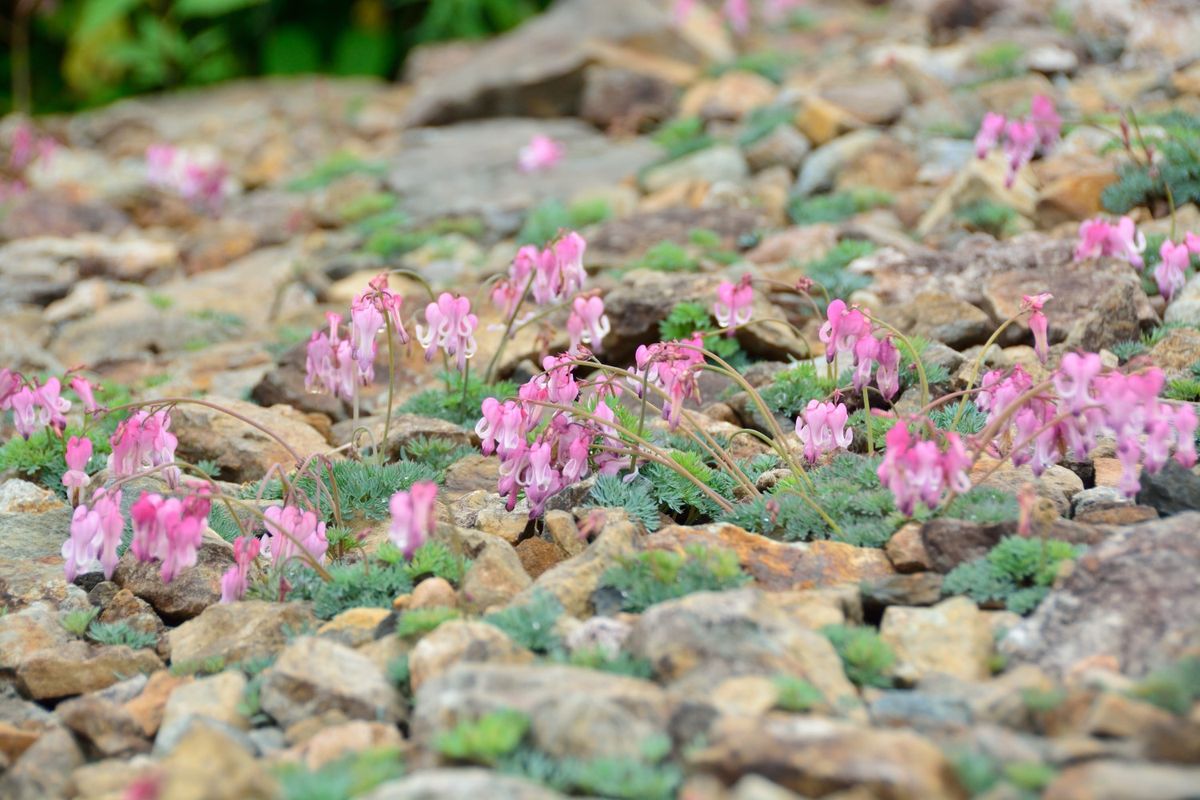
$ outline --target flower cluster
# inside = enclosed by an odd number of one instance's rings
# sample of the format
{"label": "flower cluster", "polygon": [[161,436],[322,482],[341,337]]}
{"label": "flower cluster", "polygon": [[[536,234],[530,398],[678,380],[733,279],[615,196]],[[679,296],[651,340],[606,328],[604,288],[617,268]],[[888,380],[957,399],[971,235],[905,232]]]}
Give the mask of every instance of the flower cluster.
{"label": "flower cluster", "polygon": [[121,509],[122,494],[119,490],[111,494],[100,488],[93,496],[90,506],[80,505],[75,508],[70,526],[69,538],[64,542],[61,552],[65,562],[65,573],[68,581],[73,581],[78,573],[98,557],[103,568],[106,579],[111,578],[118,561],[117,548],[120,543],[124,526],[124,519]]}
{"label": "flower cluster", "polygon": [[249,568],[259,554],[261,547],[261,540],[256,537],[249,536],[237,537],[234,543],[234,556],[235,564],[224,573],[221,580],[222,593],[221,598],[221,603],[228,603],[240,600],[245,596],[249,585]]}
{"label": "flower cluster", "polygon": [[[500,459],[499,493],[506,497],[509,510],[514,508],[522,491],[530,503],[530,518],[540,516],[549,498],[588,475],[593,469],[600,474],[615,474],[630,465],[630,457],[611,452],[621,444],[611,424],[616,417],[604,397],[619,390],[615,383],[599,382],[593,394],[594,403],[580,403],[581,387],[575,378],[573,361],[580,355],[568,353],[557,357],[546,357],[543,362],[544,371],[521,387],[516,400],[485,399],[481,406],[482,417],[476,427],[484,454],[496,453]],[[549,409],[548,404],[562,407]],[[538,434],[530,442],[530,434]]]}
{"label": "flower cluster", "polygon": [[583,265],[586,242],[577,232],[568,232],[541,250],[529,244],[520,248],[509,269],[507,278],[498,282],[492,290],[491,298],[507,320],[516,313],[524,298],[526,285],[535,304],[541,306],[562,302],[583,288],[587,275]]}
{"label": "flower cluster", "polygon": [[844,403],[821,402],[815,399],[810,400],[806,408],[796,420],[796,433],[804,447],[804,457],[810,463],[815,463],[823,454],[840,449],[848,449],[852,441],[853,431],[845,427],[848,419],[848,410]]}
{"label": "flower cluster", "polygon": [[733,328],[746,324],[751,320],[754,298],[750,274],[745,274],[737,284],[727,281],[722,281],[717,288],[717,298],[712,307],[713,313],[720,327],[728,329],[728,335],[733,336]]}
{"label": "flower cluster", "polygon": [[593,352],[600,352],[602,348],[602,340],[611,330],[611,325],[606,313],[603,299],[597,296],[587,297],[580,296],[575,298],[572,305],[572,311],[567,320],[567,328],[570,339],[569,350],[576,351],[580,349],[581,344],[588,344]]}
{"label": "flower cluster", "polygon": [[130,509],[133,534],[129,550],[140,562],[149,562],[156,559],[161,562],[161,579],[167,584],[184,569],[195,565],[198,551],[211,507],[211,499],[206,490],[200,489],[182,498],[166,497],[145,491]]}
{"label": "flower cluster", "polygon": [[391,524],[389,530],[389,540],[403,552],[406,558],[411,559],[415,551],[433,534],[436,527],[435,504],[438,489],[436,483],[429,481],[417,481],[408,490],[396,492],[390,499]]}
{"label": "flower cluster", "polygon": [[906,515],[912,514],[918,501],[930,508],[937,507],[947,489],[960,493],[967,491],[971,485],[967,472],[973,462],[958,434],[953,432],[944,433],[944,446],[932,440],[914,440],[905,421],[900,419],[886,436],[886,454],[877,471],[880,482],[892,492],[899,510]]}
{"label": "flower cluster", "polygon": [[[152,413],[141,409],[119,424],[110,439],[111,450],[107,465],[112,477],[122,477],[131,476],[145,469],[172,464],[175,459],[175,451],[178,441],[176,436],[170,432],[171,418],[168,410],[162,409]],[[180,472],[177,467],[171,466],[164,469],[164,477],[172,488],[178,485]]]}
{"label": "flower cluster", "polygon": [[456,357],[458,370],[463,373],[468,359],[475,354],[477,347],[474,333],[478,325],[478,317],[470,312],[470,300],[465,297],[442,293],[435,302],[429,303],[425,311],[426,326],[416,326],[417,339],[424,348],[426,361],[431,361],[435,353],[440,349],[448,356]]}
{"label": "flower cluster", "polygon": [[1031,312],[1028,323],[1035,342],[1034,348],[1036,354],[1041,362],[1045,363],[1049,355],[1048,330],[1048,319],[1043,312],[1044,303],[1054,298],[1051,293],[1040,293],[1035,295],[1023,295],[1022,300],[1022,310]]}
{"label": "flower cluster", "polygon": [[854,387],[861,392],[869,383],[874,368],[876,384],[882,396],[890,401],[899,390],[900,353],[891,336],[887,334],[881,339],[875,337],[870,317],[858,308],[847,307],[844,301],[835,298],[827,308],[827,319],[819,331],[819,338],[826,346],[826,358],[830,363],[840,356],[848,357],[855,368]]}
{"label": "flower cluster", "polygon": [[18,433],[26,439],[39,430],[50,427],[61,433],[67,422],[65,414],[71,409],[71,402],[61,396],[61,382],[56,378],[50,378],[43,385],[34,380],[20,387],[21,379],[16,374],[5,370],[6,374],[0,375],[0,409],[12,408],[13,420]]}
{"label": "flower cluster", "polygon": [[1032,160],[1036,152],[1047,153],[1060,138],[1062,121],[1051,99],[1041,94],[1034,96],[1031,102],[1031,113],[1027,118],[1011,119],[994,112],[988,112],[983,119],[974,141],[976,156],[982,160],[998,144],[1002,145],[1007,164],[1006,186],[1011,188],[1020,169]]}
{"label": "flower cluster", "polygon": [[264,512],[264,523],[267,533],[262,540],[264,554],[269,556],[274,564],[281,565],[292,558],[301,556],[301,549],[319,563],[323,563],[328,547],[325,524],[314,511],[306,511],[291,505],[269,507]]}
{"label": "flower cluster", "polygon": [[62,478],[62,484],[68,488],[68,495],[73,505],[78,505],[81,501],[84,488],[90,484],[90,478],[85,470],[93,454],[93,444],[91,440],[85,437],[81,438],[72,436],[67,442],[65,452],[65,460],[68,468]]}
{"label": "flower cluster", "polygon": [[1142,254],[1146,248],[1146,240],[1144,234],[1136,230],[1136,226],[1133,220],[1127,216],[1123,216],[1114,224],[1099,217],[1081,222],[1079,230],[1079,242],[1075,251],[1074,258],[1079,261],[1103,256],[1122,258],[1139,270],[1143,268],[1144,262]]}
{"label": "flower cluster", "polygon": [[699,400],[698,375],[704,364],[703,341],[698,332],[689,340],[665,342],[639,346],[635,353],[635,368],[629,381],[640,398],[643,381],[656,386],[669,397],[663,404],[663,418],[667,420],[669,428],[673,430],[677,427],[684,402],[689,396]]}
{"label": "flower cluster", "polygon": [[214,213],[218,212],[225,198],[231,192],[231,182],[228,169],[215,153],[208,151],[190,151],[164,144],[149,146],[146,152],[147,178],[151,185],[170,190],[187,200]]}
{"label": "flower cluster", "polygon": [[543,135],[535,135],[528,144],[520,149],[518,156],[518,167],[522,173],[530,173],[549,170],[559,163],[565,154],[565,149],[562,144],[550,137]]}

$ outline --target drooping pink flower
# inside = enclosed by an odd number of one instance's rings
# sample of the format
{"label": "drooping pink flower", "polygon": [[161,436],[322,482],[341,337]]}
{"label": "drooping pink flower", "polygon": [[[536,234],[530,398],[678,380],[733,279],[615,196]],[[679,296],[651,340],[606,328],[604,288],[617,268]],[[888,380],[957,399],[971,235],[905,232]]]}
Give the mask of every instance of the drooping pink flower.
{"label": "drooping pink flower", "polygon": [[256,537],[248,537],[244,536],[236,538],[233,545],[235,562],[223,575],[221,581],[222,591],[220,603],[230,603],[243,599],[248,589],[249,583],[249,568],[261,549],[261,541]]}
{"label": "drooping pink flower", "polygon": [[6,410],[12,408],[12,398],[19,391],[22,386],[22,380],[21,376],[18,372],[5,368],[0,368],[0,410]]}
{"label": "drooping pink flower", "polygon": [[121,542],[126,520],[121,508],[122,494],[120,490],[110,494],[106,489],[99,489],[92,498],[92,513],[98,515],[100,536],[97,549],[99,559],[106,579],[111,579],[118,562],[117,549]]}
{"label": "drooping pink flower", "polygon": [[1045,95],[1037,94],[1032,97],[1030,120],[1034,126],[1037,133],[1039,146],[1045,152],[1055,145],[1059,139],[1061,134],[1062,120],[1056,109],[1054,101]]}
{"label": "drooping pink flower", "polygon": [[164,583],[168,583],[184,569],[194,566],[211,503],[206,499],[194,494],[182,499],[144,492],[130,508],[133,531],[129,550],[139,561],[146,562],[157,559],[161,562],[160,574]]}
{"label": "drooping pink flower", "polygon": [[520,171],[527,173],[549,170],[558,164],[565,155],[565,147],[559,142],[550,137],[540,134],[534,136],[529,143],[519,151],[518,164]]}
{"label": "drooping pink flower", "polygon": [[1081,260],[1103,256],[1122,257],[1138,270],[1142,269],[1144,265],[1142,254],[1146,246],[1145,236],[1136,230],[1136,226],[1132,219],[1126,216],[1120,218],[1115,225],[1099,218],[1084,221],[1080,226],[1079,234],[1080,240],[1075,252],[1075,260]]}
{"label": "drooping pink flower", "polygon": [[325,522],[321,521],[315,512],[289,505],[268,507],[264,512],[266,530],[268,535],[264,537],[263,552],[271,558],[274,564],[281,565],[295,557],[301,557],[302,551],[307,553],[319,563],[324,563],[328,545]]}
{"label": "drooping pink flower", "polygon": [[65,454],[65,460],[68,468],[61,480],[63,485],[68,488],[73,500],[78,499],[82,493],[82,489],[91,482],[86,470],[87,465],[92,455],[93,449],[92,441],[86,437],[81,438],[72,436],[67,442]]}
{"label": "drooping pink flower", "polygon": [[520,403],[512,400],[501,402],[495,398],[488,397],[483,400],[481,405],[482,417],[474,429],[481,440],[481,450],[486,455],[496,452],[502,456],[516,449],[526,442],[530,422],[529,417]]}
{"label": "drooping pink flower", "polygon": [[355,296],[351,305],[351,327],[350,331],[351,353],[358,365],[359,378],[365,385],[374,379],[374,361],[378,348],[377,337],[379,333],[389,327],[398,344],[405,344],[410,340],[401,317],[403,298],[388,288],[388,275],[385,271],[372,279],[367,289]]}
{"label": "drooping pink flower", "polygon": [[38,413],[37,396],[34,389],[24,385],[11,396],[10,403],[13,413],[14,425],[17,431],[26,440],[41,427],[38,423]]}
{"label": "drooping pink flower", "polygon": [[214,153],[186,151],[170,145],[159,144],[150,146],[146,153],[147,179],[150,184],[175,192],[185,199],[212,212],[218,211],[229,190],[229,169]]}
{"label": "drooping pink flower", "polygon": [[1048,321],[1042,310],[1045,303],[1054,296],[1049,293],[1042,293],[1035,295],[1026,295],[1022,297],[1022,307],[1032,311],[1029,321],[1029,326],[1035,341],[1035,351],[1040,361],[1045,362],[1048,356]]}
{"label": "drooping pink flower", "polygon": [[844,403],[821,402],[815,399],[810,401],[796,422],[796,434],[804,446],[804,456],[809,463],[815,463],[823,454],[839,449],[847,449],[851,444],[853,431],[845,427],[848,417],[848,411]]}
{"label": "drooping pink flower", "polygon": [[1053,379],[1055,388],[1065,410],[1075,414],[1081,413],[1093,405],[1094,400],[1091,394],[1092,383],[1100,374],[1103,368],[1100,356],[1094,353],[1067,353],[1062,356],[1059,368],[1055,373]]}
{"label": "drooping pink flower", "polygon": [[852,355],[859,340],[865,336],[870,336],[870,321],[858,308],[848,309],[844,301],[835,298],[827,307],[827,320],[819,330],[819,340],[826,344],[826,358],[831,362],[839,355]]}
{"label": "drooping pink flower", "polygon": [[335,312],[325,312],[330,327],[328,331],[315,331],[309,340],[306,351],[306,388],[310,391],[322,391],[346,400],[352,400],[358,388],[373,379],[373,358],[369,366],[370,372],[364,375],[362,362],[355,358],[353,345],[350,338],[342,339],[338,328],[343,318]]}
{"label": "drooping pink flower", "polygon": [[1111,254],[1112,226],[1106,221],[1100,218],[1084,220],[1080,225],[1079,232],[1079,241],[1074,254],[1075,260],[1080,261],[1105,255]]}
{"label": "drooping pink flower", "polygon": [[67,421],[65,415],[70,409],[72,403],[61,396],[61,384],[57,378],[49,378],[44,385],[35,383],[31,386],[24,386],[12,393],[8,399],[14,414],[14,425],[21,436],[27,439],[35,432],[49,426],[61,432],[65,427]]}
{"label": "drooping pink flower", "polygon": [[[175,458],[175,451],[178,442],[176,436],[170,432],[171,418],[167,408],[152,413],[141,409],[119,424],[110,439],[111,451],[106,465],[113,477],[127,477],[145,469],[172,463]],[[163,471],[170,486],[176,486],[180,473],[178,468],[172,467]]]}
{"label": "drooping pink flower", "polygon": [[436,527],[435,504],[438,489],[436,484],[430,481],[417,481],[409,490],[395,493],[390,500],[391,524],[389,535],[390,541],[403,552],[406,558],[411,558],[413,554],[433,533]]}
{"label": "drooping pink flower", "polygon": [[98,514],[92,511],[85,505],[80,505],[75,508],[71,522],[69,538],[62,545],[61,554],[64,560],[64,568],[67,581],[72,583],[79,572],[96,559],[100,534],[100,519]]}
{"label": "drooping pink flower", "polygon": [[1176,449],[1175,458],[1183,467],[1190,468],[1196,464],[1197,458],[1195,446],[1195,435],[1198,422],[1196,413],[1190,404],[1185,403],[1175,406],[1172,420],[1176,431]]}
{"label": "drooping pink flower", "polygon": [[1161,295],[1169,302],[1172,298],[1186,283],[1186,271],[1190,265],[1191,256],[1186,244],[1176,244],[1166,239],[1160,247],[1160,262],[1155,268],[1154,275]]}
{"label": "drooping pink flower", "polygon": [[901,359],[899,350],[894,344],[891,335],[879,341],[875,357],[877,366],[876,377],[876,384],[880,392],[886,400],[890,401],[899,390],[899,368]]}
{"label": "drooping pink flower", "polygon": [[930,440],[913,440],[903,419],[895,424],[886,437],[886,453],[877,471],[881,483],[891,491],[902,514],[911,515],[918,501],[932,509],[939,504],[946,488],[959,493],[968,490],[971,484],[967,472],[972,462],[958,435],[952,432],[945,434],[945,452],[941,450],[937,442]]}
{"label": "drooping pink flower", "polygon": [[425,358],[429,362],[440,347],[448,356],[457,356],[458,371],[464,371],[467,359],[475,354],[477,347],[474,332],[478,325],[478,318],[470,312],[470,300],[465,297],[455,297],[448,293],[442,293],[435,302],[429,303],[425,310],[426,326],[417,326],[417,339],[425,349]]}
{"label": "drooping pink flower", "polygon": [[678,341],[639,346],[635,354],[634,376],[629,381],[634,390],[640,394],[643,377],[649,383],[655,385],[669,396],[663,407],[663,415],[672,431],[678,424],[684,401],[689,397],[699,397],[696,375],[704,362],[702,337],[697,333],[689,340]]}
{"label": "drooping pink flower", "polygon": [[1185,234],[1184,243],[1192,255],[1200,255],[1200,235],[1190,231]]}
{"label": "drooping pink flower", "polygon": [[1112,239],[1113,254],[1126,258],[1132,266],[1140,270],[1144,265],[1144,260],[1141,254],[1145,251],[1147,245],[1144,233],[1136,230],[1135,222],[1128,216],[1122,216],[1113,230]]}
{"label": "drooping pink flower", "polygon": [[974,144],[976,156],[981,159],[985,158],[990,150],[998,144],[1004,131],[1007,120],[1004,115],[993,112],[987,112],[974,139]]}
{"label": "drooping pink flower", "polygon": [[727,281],[722,281],[717,288],[717,298],[712,307],[713,313],[720,327],[730,329],[727,334],[732,336],[734,332],[732,328],[746,324],[751,320],[753,301],[753,289],[750,282],[750,276],[746,273],[737,284]]}
{"label": "drooping pink flower", "polygon": [[98,408],[94,395],[94,391],[95,387],[85,378],[78,375],[72,378],[69,385],[78,396],[83,404],[85,412],[89,414],[95,414]]}
{"label": "drooping pink flower", "polygon": [[611,330],[611,325],[606,313],[603,299],[597,296],[588,298],[576,297],[572,305],[572,312],[567,321],[567,327],[570,338],[570,349],[573,351],[578,349],[581,343],[588,343],[594,352],[600,352],[602,348],[602,340]]}
{"label": "drooping pink flower", "polygon": [[1008,166],[1008,171],[1006,175],[1005,186],[1011,188],[1020,169],[1031,161],[1035,153],[1039,139],[1037,129],[1032,121],[1020,120],[1009,120],[1005,127],[1005,135],[1004,148]]}

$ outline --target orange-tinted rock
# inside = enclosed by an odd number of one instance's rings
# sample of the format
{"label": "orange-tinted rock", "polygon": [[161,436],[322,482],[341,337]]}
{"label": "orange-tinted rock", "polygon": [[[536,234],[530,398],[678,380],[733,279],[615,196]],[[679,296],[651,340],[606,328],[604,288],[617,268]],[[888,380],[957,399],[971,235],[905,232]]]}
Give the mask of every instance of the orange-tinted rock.
{"label": "orange-tinted rock", "polygon": [[530,577],[534,579],[566,558],[567,554],[555,544],[537,537],[533,537],[520,542],[515,549],[523,567]]}

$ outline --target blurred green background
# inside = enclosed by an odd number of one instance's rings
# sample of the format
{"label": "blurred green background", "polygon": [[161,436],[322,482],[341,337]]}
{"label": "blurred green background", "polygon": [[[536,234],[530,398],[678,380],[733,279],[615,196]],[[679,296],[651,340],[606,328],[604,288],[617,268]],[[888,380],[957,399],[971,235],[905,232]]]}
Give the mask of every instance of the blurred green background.
{"label": "blurred green background", "polygon": [[412,47],[427,42],[484,37],[513,27],[550,4],[551,0],[202,0],[9,0],[0,18],[0,113],[16,109],[35,113],[72,110],[101,104],[133,94],[185,86],[203,85],[242,76],[314,73],[395,77]]}

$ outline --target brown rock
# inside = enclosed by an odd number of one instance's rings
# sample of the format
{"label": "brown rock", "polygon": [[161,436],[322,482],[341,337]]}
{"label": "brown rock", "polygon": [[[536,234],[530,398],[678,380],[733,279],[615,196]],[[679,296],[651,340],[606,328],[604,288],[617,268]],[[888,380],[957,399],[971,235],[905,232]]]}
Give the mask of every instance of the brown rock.
{"label": "brown rock", "polygon": [[[287,448],[260,429],[209,407],[184,404],[175,409],[172,429],[179,441],[177,452],[178,456],[193,463],[203,460],[216,462],[221,478],[236,482],[260,479],[273,463],[292,468],[297,460]],[[282,438],[301,460],[329,449],[324,437],[308,424],[301,413],[290,407],[281,405],[265,408],[240,400],[211,396],[205,399],[227,408],[270,430]]]}
{"label": "brown rock", "polygon": [[807,796],[824,796],[854,787],[869,789],[874,796],[898,800],[957,800],[965,796],[948,761],[936,746],[911,731],[874,730],[847,722],[816,717],[771,714],[761,718],[734,716],[720,718],[710,729],[706,745],[688,756],[689,767],[713,772],[729,783],[748,773],[768,775],[781,786]]}
{"label": "brown rock", "polygon": [[676,88],[673,83],[658,76],[615,66],[593,65],[585,71],[580,113],[581,117],[602,128],[612,127],[635,132],[649,122],[658,122],[672,117],[676,103]]}
{"label": "brown rock", "polygon": [[140,562],[128,551],[121,557],[112,581],[147,602],[166,620],[178,623],[195,617],[211,606],[219,602],[221,595],[220,581],[222,576],[234,563],[232,548],[229,544],[213,536],[204,540],[197,551],[197,564],[181,572],[169,583],[163,583],[161,576],[161,565],[156,562]]}
{"label": "brown rock", "polygon": [[885,73],[856,74],[836,83],[827,84],[821,91],[822,97],[865,123],[875,125],[886,124],[895,120],[910,102],[909,93],[904,83],[893,75]]}
{"label": "brown rock", "polygon": [[152,674],[140,694],[124,704],[124,709],[136,722],[146,737],[153,737],[158,731],[169,699],[175,690],[193,680],[191,676],[173,674],[167,670],[161,670]]}
{"label": "brown rock", "polygon": [[1044,800],[1123,800],[1135,798],[1139,800],[1187,800],[1195,795],[1195,787],[1200,784],[1200,768],[1194,767],[1187,768],[1113,760],[1097,760],[1065,768],[1044,791]]}
{"label": "brown rock", "polygon": [[421,638],[410,655],[410,679],[413,690],[417,691],[426,681],[443,673],[456,664],[465,662],[476,663],[521,664],[533,662],[533,654],[515,643],[499,629],[492,625],[482,622],[451,620],[441,624],[433,631]]}
{"label": "brown rock", "polygon": [[816,146],[823,145],[861,126],[861,122],[851,114],[832,103],[816,95],[810,95],[805,97],[794,119],[795,126]]}
{"label": "brown rock", "polygon": [[557,545],[539,537],[533,537],[520,542],[515,549],[525,571],[530,577],[535,580],[548,570],[567,558],[567,554]]}
{"label": "brown rock", "polygon": [[701,527],[668,526],[646,538],[644,546],[651,549],[668,549],[682,553],[686,546],[695,544],[735,551],[742,567],[753,576],[757,584],[767,590],[778,590],[817,588],[886,577],[896,572],[887,558],[879,549],[857,547],[838,542],[824,541],[785,544],[744,530],[730,524],[713,524]]}
{"label": "brown rock", "polygon": [[919,336],[945,344],[960,351],[970,346],[984,344],[996,328],[990,317],[978,308],[944,292],[928,291],[918,295],[911,301],[889,311],[889,322],[907,334]]}
{"label": "brown rock", "polygon": [[456,608],[458,603],[457,593],[452,585],[443,578],[435,576],[425,579],[414,588],[408,605],[409,609],[434,608]]}
{"label": "brown rock", "polygon": [[358,647],[376,639],[379,628],[392,614],[387,608],[351,608],[340,613],[320,626],[317,631],[318,635],[351,647]]}
{"label": "brown rock", "polygon": [[733,70],[725,73],[717,78],[696,83],[685,93],[680,102],[679,115],[686,117],[738,121],[757,108],[768,105],[773,101],[778,90],[772,82],[756,73]]}
{"label": "brown rock", "polygon": [[559,510],[548,510],[543,519],[545,530],[555,544],[569,556],[574,556],[583,552],[587,544],[586,538],[581,535],[574,518],[570,513]]}
{"label": "brown rock", "polygon": [[499,537],[478,533],[477,537],[482,540],[481,546],[471,554],[472,562],[461,582],[459,595],[465,610],[482,611],[508,602],[530,586],[531,580],[524,570],[519,557],[511,545]]}
{"label": "brown rock", "polygon": [[0,796],[8,800],[46,800],[65,796],[71,772],[84,763],[84,755],[70,732],[65,727],[55,727],[45,732],[32,746],[28,748],[17,762],[0,777]]}
{"label": "brown rock", "polygon": [[[392,413],[385,453],[389,460],[399,459],[403,449],[415,439],[421,438],[441,440],[453,445],[472,445],[472,433],[465,428],[441,419],[405,413]],[[333,441],[339,445],[348,443],[356,428],[366,428],[372,435],[371,439],[364,437],[361,441],[382,442],[385,428],[384,416],[372,416],[355,420],[345,420],[333,425]]]}
{"label": "brown rock", "polygon": [[880,630],[881,638],[892,647],[897,659],[893,672],[898,679],[910,685],[932,674],[943,674],[966,680],[986,680],[990,675],[988,661],[993,649],[993,637],[991,627],[974,602],[966,597],[954,597],[929,608],[910,608],[891,606],[885,611]]}
{"label": "brown rock", "polygon": [[93,649],[81,641],[73,641],[59,649],[39,652],[24,660],[17,671],[17,683],[27,695],[38,700],[67,697],[105,688],[138,673],[147,673],[162,668],[163,664],[154,652],[147,649],[133,650],[125,646],[104,646]]}
{"label": "brown rock", "polygon": [[909,573],[926,571],[932,568],[931,560],[923,542],[921,525],[917,523],[907,523],[898,530],[886,544],[885,551],[896,570],[901,573]]}
{"label": "brown rock", "polygon": [[1076,222],[1093,217],[1103,212],[1101,197],[1103,190],[1116,181],[1117,177],[1110,167],[1103,165],[1077,171],[1056,179],[1043,187],[1039,194],[1034,218],[1044,229],[1068,222]]}
{"label": "brown rock", "polygon": [[229,735],[210,725],[194,725],[187,731],[161,763],[159,796],[173,800],[274,800],[278,795],[279,787],[266,768]]}
{"label": "brown rock", "polygon": [[136,720],[121,706],[94,693],[65,701],[56,708],[56,714],[70,730],[89,746],[92,751],[106,757],[130,756],[136,753],[150,752],[150,744]]}
{"label": "brown rock", "polygon": [[1200,332],[1190,327],[1170,328],[1164,336],[1150,351],[1149,356],[1152,363],[1164,371],[1168,380],[1191,377],[1191,365],[1200,359]]}
{"label": "brown rock", "polygon": [[211,606],[195,618],[170,631],[168,635],[174,664],[198,664],[217,657],[227,663],[270,657],[285,646],[288,631],[299,631],[315,627],[316,621],[308,603],[271,603],[263,601],[244,601],[233,604],[220,604]]}
{"label": "brown rock", "polygon": [[1143,737],[1154,728],[1169,726],[1174,718],[1168,711],[1119,693],[1105,692],[1098,695],[1089,712],[1085,724],[1085,732],[1089,735],[1108,738],[1126,738]]}
{"label": "brown rock", "polygon": [[285,753],[284,758],[301,762],[312,772],[345,757],[370,750],[390,749],[400,751],[405,743],[403,737],[394,725],[377,722],[354,720],[322,730]]}

